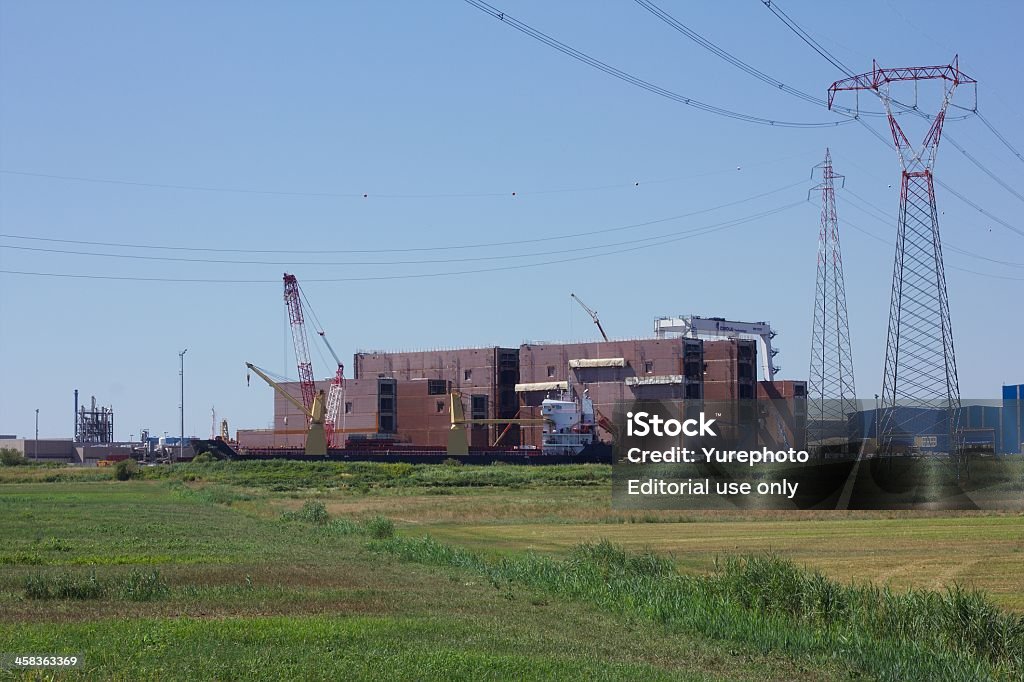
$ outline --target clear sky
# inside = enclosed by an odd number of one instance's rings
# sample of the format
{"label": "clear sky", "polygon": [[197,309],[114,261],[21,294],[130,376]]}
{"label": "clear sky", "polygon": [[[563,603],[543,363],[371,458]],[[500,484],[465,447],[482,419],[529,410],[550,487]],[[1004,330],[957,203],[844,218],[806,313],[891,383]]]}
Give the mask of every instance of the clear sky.
{"label": "clear sky", "polygon": [[[461,0],[426,2],[0,2],[0,231],[0,270],[168,280],[93,279],[0,273],[0,433],[32,434],[35,408],[40,408],[40,436],[71,436],[73,388],[116,409],[116,437],[178,430],[178,351],[186,347],[186,423],[190,434],[209,435],[212,407],[235,428],[267,427],[272,417],[271,391],[258,380],[246,387],[244,361],[295,376],[282,300],[281,273],[294,272],[347,366],[355,350],[429,348],[595,338],[596,329],[568,297],[573,291],[598,312],[611,337],[647,336],[657,315],[689,314],[769,321],[777,328],[781,378],[807,378],[819,212],[808,175],[828,146],[847,183],[838,198],[858,395],[869,398],[881,388],[899,181],[897,157],[858,123],[821,129],[766,127],[706,113],[622,82],[537,42]],[[1024,14],[1018,2],[825,2],[788,1],[782,8],[850,68],[944,64],[958,51],[961,69],[978,80],[979,111],[1019,150],[1024,149],[1019,43]],[[995,223],[941,188],[937,191],[962,396],[995,398],[1001,384],[1023,382],[1024,203],[944,141],[936,176],[1022,233]],[[493,1],[497,8],[579,50],[657,85],[717,106],[779,121],[841,121],[842,117],[763,84],[687,39],[634,2]],[[797,38],[758,0],[659,3],[688,27],[774,78],[819,97],[842,74]],[[1024,192],[1024,165],[976,118],[948,122],[946,132],[1019,194]],[[333,373],[314,335],[316,376]],[[27,250],[23,247],[134,256],[130,258]],[[24,237],[111,243],[116,246],[28,240]],[[902,117],[914,138],[924,135],[919,123]],[[475,245],[566,236],[489,248]],[[878,103],[861,96],[861,109],[879,111]],[[888,135],[883,119],[869,124]]]}

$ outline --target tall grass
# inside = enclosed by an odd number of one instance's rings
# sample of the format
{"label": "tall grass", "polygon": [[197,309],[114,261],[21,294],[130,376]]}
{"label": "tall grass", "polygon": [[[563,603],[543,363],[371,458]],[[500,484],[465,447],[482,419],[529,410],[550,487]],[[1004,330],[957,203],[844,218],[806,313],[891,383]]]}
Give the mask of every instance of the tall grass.
{"label": "tall grass", "polygon": [[160,576],[158,571],[140,571],[136,570],[117,577],[99,578],[94,570],[88,574],[60,573],[36,573],[27,575],[24,584],[26,598],[36,600],[92,600],[112,598],[128,601],[152,601],[167,598],[170,593],[170,588]]}
{"label": "tall grass", "polygon": [[284,491],[331,488],[364,492],[375,489],[496,487],[565,486],[573,487],[610,486],[611,466],[605,465],[504,466],[456,466],[417,464],[398,462],[377,463],[369,462],[307,462],[283,460],[263,461],[221,461],[184,463],[167,466],[143,468],[140,474],[143,478],[181,480],[190,475],[208,482]]}
{"label": "tall grass", "polygon": [[711,638],[740,643],[762,652],[781,652],[794,657],[822,661],[835,658],[855,672],[884,680],[1020,680],[1024,674],[1024,618],[999,611],[983,594],[953,588],[943,593],[920,590],[898,592],[869,585],[843,585],[774,556],[726,558],[711,575],[678,575],[671,559],[648,553],[632,554],[607,542],[577,546],[564,561],[533,554],[492,559],[427,538],[393,538],[372,543],[374,547],[409,561],[455,567],[483,574],[495,585],[506,584],[540,589],[571,599],[585,601],[620,614],[652,620],[676,631],[699,632]]}
{"label": "tall grass", "polygon": [[359,521],[342,518],[338,519],[331,519],[323,503],[315,500],[307,500],[299,511],[287,511],[282,514],[281,519],[287,522],[306,522],[322,528],[331,534],[364,536],[372,539],[379,540],[390,538],[394,536],[395,530],[394,523],[388,518],[378,515]]}

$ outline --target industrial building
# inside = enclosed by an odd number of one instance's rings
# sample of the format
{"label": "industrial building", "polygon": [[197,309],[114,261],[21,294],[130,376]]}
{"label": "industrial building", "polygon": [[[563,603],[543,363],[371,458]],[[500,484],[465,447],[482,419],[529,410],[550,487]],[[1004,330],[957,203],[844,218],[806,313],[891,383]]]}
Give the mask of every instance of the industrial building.
{"label": "industrial building", "polygon": [[[537,419],[543,398],[565,391],[592,399],[601,423],[599,439],[610,442],[614,406],[625,400],[692,400],[727,401],[760,398],[785,405],[772,420],[786,422],[782,427],[772,429],[772,438],[797,444],[802,437],[802,429],[794,427],[794,418],[803,419],[806,384],[798,381],[757,381],[757,340],[734,338],[711,340],[677,337],[570,343],[527,343],[517,348],[491,347],[405,352],[362,352],[354,354],[354,378],[345,382],[343,405],[334,433],[344,433],[350,448],[362,440],[388,441],[431,448],[444,448],[450,428],[449,391],[458,390],[464,397],[467,417],[489,419]],[[245,448],[302,447],[307,417],[283,396],[275,392],[273,429],[237,431],[238,446]],[[542,428],[538,425],[470,425],[470,444],[476,448],[490,445],[540,447]],[[301,389],[298,381],[280,384],[290,394],[299,398]],[[317,389],[328,389],[330,380],[317,381]]]}
{"label": "industrial building", "polygon": [[[983,401],[964,404],[960,407],[955,420],[964,447],[970,450],[995,454],[1021,454],[1024,450],[1024,384],[1003,386],[1003,401]],[[896,418],[902,426],[902,441],[924,452],[933,451],[944,452],[949,450],[949,437],[947,427],[949,418],[947,410],[900,405],[894,408],[860,410],[849,417],[849,432],[852,438],[875,440],[879,437],[879,425],[885,410],[892,409],[898,413]]]}

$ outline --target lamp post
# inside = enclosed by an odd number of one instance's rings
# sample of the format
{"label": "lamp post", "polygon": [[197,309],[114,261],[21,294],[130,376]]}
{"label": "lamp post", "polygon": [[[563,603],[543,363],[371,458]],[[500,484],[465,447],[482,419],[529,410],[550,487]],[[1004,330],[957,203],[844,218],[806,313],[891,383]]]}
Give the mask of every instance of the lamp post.
{"label": "lamp post", "polygon": [[184,377],[183,364],[184,356],[187,352],[188,348],[179,352],[179,356],[180,366],[179,370],[180,380],[180,395],[181,399],[180,406],[180,428],[179,455],[179,460],[183,458],[184,436],[185,432],[184,423]]}
{"label": "lamp post", "polygon": [[35,427],[34,454],[34,460],[38,461],[38,451],[39,429],[38,422],[39,424],[39,408],[35,408]]}

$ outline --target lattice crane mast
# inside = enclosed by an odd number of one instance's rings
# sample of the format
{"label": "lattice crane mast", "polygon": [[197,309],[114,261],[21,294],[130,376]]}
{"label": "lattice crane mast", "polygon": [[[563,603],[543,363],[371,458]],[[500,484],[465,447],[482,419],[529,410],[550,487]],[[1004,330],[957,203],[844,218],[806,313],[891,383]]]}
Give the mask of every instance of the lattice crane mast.
{"label": "lattice crane mast", "polygon": [[[324,331],[321,329],[317,331],[336,363],[336,373],[332,380],[327,396],[325,419],[325,431],[328,447],[335,447],[335,429],[341,415],[341,408],[344,391],[345,380],[344,375],[344,366],[329,342]],[[344,443],[344,435],[342,435],[342,446]]]}
{"label": "lattice crane mast", "polygon": [[609,340],[602,326],[596,311],[587,306],[586,304],[573,293],[569,294],[583,309],[590,316],[597,327],[604,341],[608,342]]}
{"label": "lattice crane mast", "polygon": [[295,276],[285,272],[283,277],[284,285],[284,298],[288,313],[291,329],[303,404],[307,413],[311,411],[316,393],[315,381],[310,357],[300,290]]}

